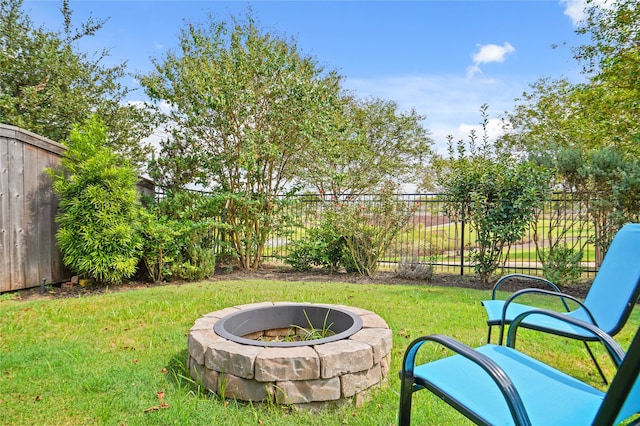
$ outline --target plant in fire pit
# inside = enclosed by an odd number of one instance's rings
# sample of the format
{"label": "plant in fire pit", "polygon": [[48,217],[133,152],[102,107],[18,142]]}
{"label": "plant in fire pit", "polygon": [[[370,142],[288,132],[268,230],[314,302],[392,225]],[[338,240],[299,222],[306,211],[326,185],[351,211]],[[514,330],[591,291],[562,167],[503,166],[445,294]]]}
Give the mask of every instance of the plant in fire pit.
{"label": "plant in fire pit", "polygon": [[322,339],[334,334],[331,330],[333,323],[327,324],[330,311],[328,309],[325,315],[324,320],[321,328],[316,328],[315,326],[309,318],[309,317],[306,311],[303,311],[309,327],[302,327],[298,325],[293,325],[293,327],[299,331],[301,336],[301,341],[306,341]]}
{"label": "plant in fire pit", "polygon": [[307,322],[305,326],[297,324],[292,324],[285,330],[279,333],[274,333],[268,334],[263,332],[261,336],[255,339],[261,341],[281,341],[286,342],[309,341],[323,339],[335,334],[331,327],[333,326],[333,322],[328,324],[328,318],[330,310],[326,312],[322,326],[318,329],[310,319],[306,311],[307,310],[302,310]]}

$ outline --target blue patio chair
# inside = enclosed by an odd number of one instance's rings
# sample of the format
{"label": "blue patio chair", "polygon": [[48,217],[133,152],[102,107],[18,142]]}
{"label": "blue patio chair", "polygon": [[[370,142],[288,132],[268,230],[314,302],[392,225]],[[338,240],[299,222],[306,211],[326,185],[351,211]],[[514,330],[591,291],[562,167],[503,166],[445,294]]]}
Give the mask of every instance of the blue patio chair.
{"label": "blue patio chair", "polygon": [[[491,300],[481,301],[487,313],[488,334],[487,343],[491,343],[491,331],[494,326],[500,326],[498,344],[502,345],[505,326],[520,314],[536,307],[515,303],[522,295],[535,294],[553,297],[559,299],[566,310],[565,315],[591,323],[612,336],[616,335],[624,326],[640,294],[640,224],[629,224],[622,227],[614,237],[586,297],[584,302],[561,292],[555,284],[543,278],[519,274],[510,274],[498,280],[494,286]],[[590,333],[553,318],[536,318],[528,318],[521,326],[528,328],[583,341],[584,345],[605,383],[607,381],[587,342],[596,340]],[[525,289],[515,292],[506,300],[496,300],[496,293],[502,284],[513,278],[526,279],[549,285],[550,290],[535,288]],[[576,309],[570,309],[568,300],[575,302]]]}
{"label": "blue patio chair", "polygon": [[[476,424],[487,425],[591,425],[610,426],[631,418],[634,425],[640,424],[640,419],[634,417],[640,410],[640,329],[636,334],[626,355],[613,339],[601,330],[585,322],[552,311],[532,310],[514,319],[509,329],[506,346],[490,344],[473,349],[447,336],[433,335],[418,338],[411,343],[405,353],[401,373],[401,388],[399,412],[399,426],[409,426],[411,421],[412,394],[421,389],[429,390]],[[515,333],[525,316],[546,317],[569,324],[588,333],[603,344],[617,367],[617,371],[608,390],[604,392],[520,352],[515,349]],[[441,345],[453,351],[454,355],[416,366],[415,361],[419,349],[428,342]]]}

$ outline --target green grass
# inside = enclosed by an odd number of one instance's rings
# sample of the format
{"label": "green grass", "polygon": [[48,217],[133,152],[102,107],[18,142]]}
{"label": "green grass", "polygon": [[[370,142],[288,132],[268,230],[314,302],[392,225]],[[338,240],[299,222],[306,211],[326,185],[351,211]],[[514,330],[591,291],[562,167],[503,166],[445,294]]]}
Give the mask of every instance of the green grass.
{"label": "green grass", "polygon": [[[9,297],[0,297],[0,423],[15,425],[209,425],[392,425],[396,423],[399,383],[397,375],[404,350],[409,342],[419,336],[432,333],[448,334],[472,346],[485,344],[484,311],[479,301],[489,296],[489,291],[423,286],[404,286],[326,283],[300,283],[255,280],[209,282],[152,288],[69,299],[22,301]],[[221,400],[194,385],[185,369],[187,334],[196,319],[207,313],[230,306],[261,301],[286,301],[345,304],[372,310],[385,319],[393,331],[392,363],[388,383],[361,407],[349,406],[316,414],[304,412],[295,413],[273,405],[257,405]],[[524,331],[518,339],[519,348],[595,385],[601,386],[599,378],[580,343]],[[455,425],[464,423],[464,419],[444,403],[426,392],[415,395],[414,410],[415,424]],[[616,338],[626,348],[640,321],[640,311],[636,308],[629,324]],[[422,356],[427,360],[441,355],[442,350],[425,346]],[[595,347],[598,357],[606,356]],[[162,402],[169,405],[160,409]]]}

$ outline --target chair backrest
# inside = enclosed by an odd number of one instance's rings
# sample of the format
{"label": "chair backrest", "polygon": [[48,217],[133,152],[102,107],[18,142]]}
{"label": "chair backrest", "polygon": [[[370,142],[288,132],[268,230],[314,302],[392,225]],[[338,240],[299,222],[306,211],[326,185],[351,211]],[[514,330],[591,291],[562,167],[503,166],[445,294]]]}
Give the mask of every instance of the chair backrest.
{"label": "chair backrest", "polygon": [[619,367],[593,423],[593,425],[611,425],[616,424],[628,418],[636,413],[640,412],[640,329],[638,329],[621,365]]}
{"label": "chair backrest", "polygon": [[584,303],[592,313],[597,323],[598,327],[613,336],[619,332],[626,322],[640,294],[640,223],[630,223],[623,226],[616,234],[605,256],[598,272],[585,299]]}

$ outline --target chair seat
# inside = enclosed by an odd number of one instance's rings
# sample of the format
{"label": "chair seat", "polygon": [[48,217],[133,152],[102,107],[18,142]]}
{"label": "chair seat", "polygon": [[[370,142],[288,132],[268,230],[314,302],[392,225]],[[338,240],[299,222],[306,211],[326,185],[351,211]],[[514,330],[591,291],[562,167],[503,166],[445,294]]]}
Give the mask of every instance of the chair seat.
{"label": "chair seat", "polygon": [[[516,291],[507,299],[512,302],[522,302],[521,296],[536,294],[542,297],[550,297],[554,300],[572,301],[570,305],[565,306],[581,305],[576,309],[564,315],[595,325],[607,334],[614,336],[623,328],[640,295],[640,223],[627,223],[617,232],[608,248],[596,275],[583,301],[568,295],[563,295],[557,285],[545,278],[520,274],[508,274],[497,280],[493,287],[491,299],[482,302],[487,312],[488,336],[490,340],[492,327],[496,325],[505,325],[512,322],[519,314],[524,314],[527,310],[537,310],[536,305],[528,306],[522,304],[510,303],[503,323],[501,319],[504,301],[496,300],[497,292],[503,285],[513,279],[537,283],[535,288],[527,288]],[[551,318],[542,319],[536,315],[524,318],[522,326],[544,332],[587,341],[594,340],[587,331],[580,330]],[[597,361],[588,347],[589,353],[601,373]]]}
{"label": "chair seat", "polygon": [[[476,349],[496,362],[507,374],[518,391],[533,425],[590,425],[593,421],[604,397],[604,393],[528,356],[508,347],[489,344]],[[510,412],[499,389],[490,377],[476,364],[460,355],[453,356],[414,367],[415,382],[428,388],[445,399],[456,401],[453,405],[462,406],[494,425],[514,425]]]}
{"label": "chair seat", "polygon": [[[537,330],[553,330],[553,334],[563,335],[567,337],[576,338],[583,340],[596,340],[594,336],[584,329],[548,316],[538,315],[532,314],[521,323],[521,326]],[[505,300],[486,300],[481,302],[485,308],[487,315],[487,324],[490,326],[496,326],[501,324],[502,314]],[[520,314],[531,310],[532,306],[515,303],[510,303],[506,315],[506,323],[509,323]],[[563,314],[568,316],[588,323],[592,323],[587,313],[582,309],[577,309],[570,312]]]}

